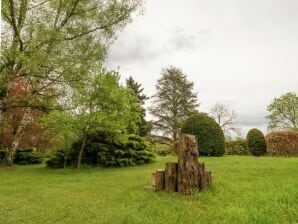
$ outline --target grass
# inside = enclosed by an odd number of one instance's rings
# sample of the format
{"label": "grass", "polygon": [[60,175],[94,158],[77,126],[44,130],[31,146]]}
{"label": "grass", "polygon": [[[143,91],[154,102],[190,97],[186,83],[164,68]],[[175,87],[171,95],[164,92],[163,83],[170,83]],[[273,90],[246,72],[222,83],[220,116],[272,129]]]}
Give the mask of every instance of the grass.
{"label": "grass", "polygon": [[160,158],[154,163],[137,167],[130,167],[118,169],[84,168],[80,173],[70,169],[58,170],[45,169],[43,165],[25,166],[18,166],[12,169],[0,169],[0,223],[6,224],[69,223],[73,224],[78,223],[125,223],[129,224],[140,223],[183,223],[187,224],[200,223],[298,223],[298,158],[275,158],[265,157],[259,158],[244,156],[227,156],[219,158],[202,158],[206,163],[208,169],[212,170],[216,178],[214,185],[205,192],[187,196],[162,192],[152,192],[144,189],[145,185],[150,185],[151,172],[159,168],[163,168],[166,161],[175,161],[176,157],[168,157]]}

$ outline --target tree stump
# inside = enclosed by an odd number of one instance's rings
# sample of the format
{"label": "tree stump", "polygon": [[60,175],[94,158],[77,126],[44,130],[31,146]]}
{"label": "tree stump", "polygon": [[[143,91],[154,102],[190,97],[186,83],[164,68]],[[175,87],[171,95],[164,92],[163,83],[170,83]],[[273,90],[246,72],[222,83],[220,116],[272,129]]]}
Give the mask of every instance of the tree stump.
{"label": "tree stump", "polygon": [[168,192],[176,192],[177,190],[177,186],[178,168],[178,164],[176,163],[166,163],[165,172],[165,190]]}
{"label": "tree stump", "polygon": [[178,192],[182,194],[189,194],[191,190],[195,189],[199,190],[200,189],[199,182],[200,176],[203,174],[199,172],[199,169],[197,143],[195,136],[191,135],[183,134],[181,134],[179,139],[179,143],[178,166]]}
{"label": "tree stump", "polygon": [[159,171],[159,170],[155,172],[155,190],[163,190],[165,187],[165,171]]}
{"label": "tree stump", "polygon": [[213,176],[211,175],[211,171],[205,171],[205,163],[198,163],[198,145],[195,136],[186,134],[181,134],[180,138],[178,143],[174,143],[178,153],[178,163],[170,162],[172,163],[166,163],[165,171],[161,171],[159,170],[153,173],[152,174],[152,187],[148,186],[156,191],[165,189],[165,191],[170,192],[178,192],[182,194],[190,194],[192,190],[196,190],[203,191],[207,186],[211,185]]}

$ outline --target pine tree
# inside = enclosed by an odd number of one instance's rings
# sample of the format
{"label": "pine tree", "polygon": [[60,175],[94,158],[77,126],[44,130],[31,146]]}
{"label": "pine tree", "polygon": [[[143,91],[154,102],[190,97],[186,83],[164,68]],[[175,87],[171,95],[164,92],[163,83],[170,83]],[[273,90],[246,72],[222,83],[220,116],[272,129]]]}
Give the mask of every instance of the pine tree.
{"label": "pine tree", "polygon": [[[145,119],[146,113],[146,111],[144,107],[145,101],[150,98],[148,97],[143,93],[144,89],[145,88],[142,88],[141,84],[137,82],[130,76],[127,80],[126,78],[126,84],[127,88],[131,89],[133,94],[137,97],[138,101],[138,102],[141,106],[142,107],[140,113],[140,120],[141,121],[137,122],[138,130],[136,134],[143,136],[147,135],[150,132],[151,128],[151,123],[146,121]],[[129,130],[130,134],[131,133],[133,132]]]}
{"label": "pine tree", "polygon": [[163,131],[165,135],[170,135],[174,141],[177,139],[182,124],[185,119],[190,115],[196,112],[199,105],[197,102],[197,97],[193,90],[194,83],[187,80],[186,75],[180,69],[170,66],[169,68],[163,69],[161,75],[163,76],[157,81],[156,88],[157,93],[153,97],[153,105],[150,109],[151,114],[158,119],[154,122],[154,128],[158,130]]}

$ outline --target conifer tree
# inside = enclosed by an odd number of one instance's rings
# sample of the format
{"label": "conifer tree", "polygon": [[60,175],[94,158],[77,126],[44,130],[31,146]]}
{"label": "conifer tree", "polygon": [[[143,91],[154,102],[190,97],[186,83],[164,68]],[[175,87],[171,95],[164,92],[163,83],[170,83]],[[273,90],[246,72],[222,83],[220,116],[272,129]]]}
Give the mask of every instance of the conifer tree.
{"label": "conifer tree", "polygon": [[166,135],[170,135],[174,141],[176,140],[180,131],[181,125],[186,118],[190,115],[196,112],[199,105],[197,102],[197,97],[193,90],[194,83],[187,80],[186,75],[180,69],[170,66],[169,68],[163,69],[161,75],[163,76],[157,81],[156,88],[156,93],[153,97],[152,107],[150,109],[151,114],[158,119],[154,122],[154,129],[162,131]]}
{"label": "conifer tree", "polygon": [[[150,132],[151,128],[151,123],[146,121],[145,119],[146,113],[146,111],[144,107],[145,101],[150,98],[148,97],[143,93],[144,89],[145,88],[142,88],[141,84],[137,82],[130,76],[127,80],[126,78],[126,84],[127,88],[131,89],[133,94],[135,95],[138,100],[138,103],[141,105],[140,118],[139,122],[137,122],[138,130],[136,134],[143,136],[147,135]],[[131,132],[130,129],[129,132]]]}

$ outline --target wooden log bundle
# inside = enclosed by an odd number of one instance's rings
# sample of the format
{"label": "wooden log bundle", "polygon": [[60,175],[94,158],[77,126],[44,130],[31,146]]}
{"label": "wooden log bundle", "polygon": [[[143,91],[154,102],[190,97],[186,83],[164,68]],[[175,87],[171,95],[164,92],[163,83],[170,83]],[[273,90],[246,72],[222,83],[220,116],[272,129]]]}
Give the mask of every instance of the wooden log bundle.
{"label": "wooden log bundle", "polygon": [[178,192],[182,194],[190,194],[193,190],[202,191],[212,183],[212,176],[211,171],[205,171],[205,163],[198,163],[198,145],[195,136],[186,134],[181,134],[178,144],[178,163],[170,162],[172,163],[166,163],[165,171],[158,170],[152,174],[152,187],[156,190],[164,190],[168,192]]}

